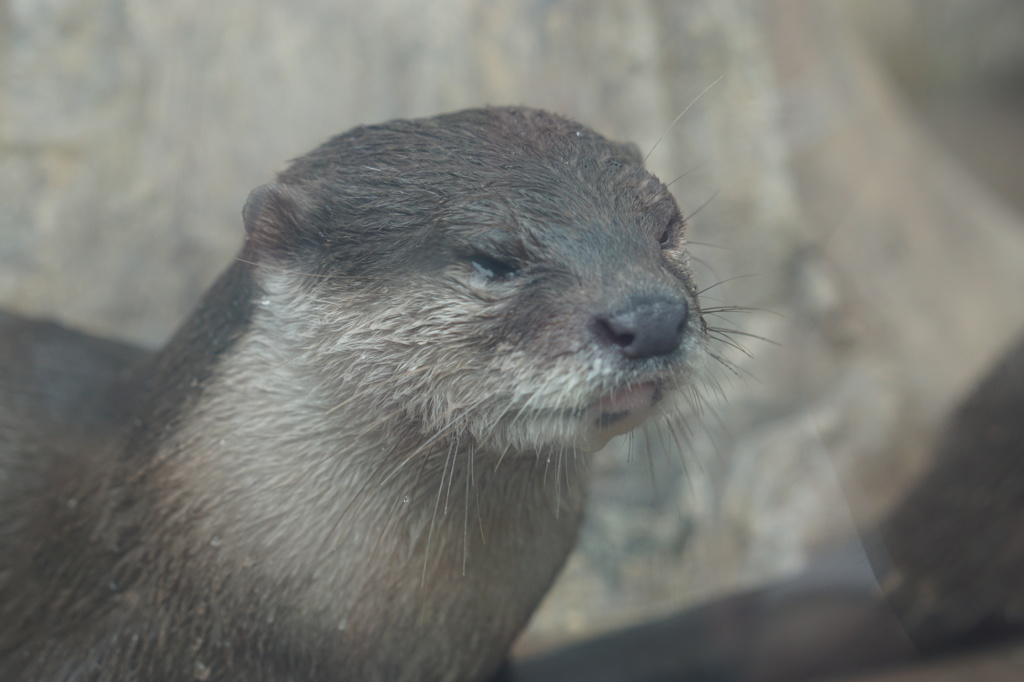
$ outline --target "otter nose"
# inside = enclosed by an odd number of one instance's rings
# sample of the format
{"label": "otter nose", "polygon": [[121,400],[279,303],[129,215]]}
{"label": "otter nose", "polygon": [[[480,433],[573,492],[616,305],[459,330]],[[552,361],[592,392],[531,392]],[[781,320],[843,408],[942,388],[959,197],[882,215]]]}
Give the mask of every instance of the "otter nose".
{"label": "otter nose", "polygon": [[686,301],[658,297],[635,299],[630,305],[611,314],[595,316],[592,321],[592,330],[600,341],[619,349],[622,354],[631,359],[643,359],[672,353],[680,346],[689,311]]}

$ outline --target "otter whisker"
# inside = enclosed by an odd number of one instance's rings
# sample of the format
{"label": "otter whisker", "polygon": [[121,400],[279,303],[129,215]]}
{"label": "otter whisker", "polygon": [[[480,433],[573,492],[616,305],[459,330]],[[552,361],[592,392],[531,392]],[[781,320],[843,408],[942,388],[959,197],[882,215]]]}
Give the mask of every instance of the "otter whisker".
{"label": "otter whisker", "polygon": [[703,167],[703,164],[699,164],[682,173],[670,182],[666,184],[666,188],[670,188],[677,182],[685,177],[691,173],[696,171]]}
{"label": "otter whisker", "polygon": [[572,462],[574,474],[578,479],[581,475],[579,469],[580,464],[579,461],[578,452],[574,447],[571,451],[572,457]]}
{"label": "otter whisker", "polygon": [[686,242],[689,245],[699,246],[703,248],[709,248],[730,251],[730,252],[736,250],[731,247],[719,244],[701,241],[691,240],[693,239],[687,239]]}
{"label": "otter whisker", "polygon": [[704,294],[712,289],[733,281],[755,277],[759,277],[759,275],[748,274],[744,275],[739,275],[722,280],[720,280],[704,288],[697,291],[697,295],[703,297]]}
{"label": "otter whisker", "polygon": [[758,307],[734,305],[721,305],[723,306],[703,307],[701,311],[705,316],[711,314],[736,313],[744,313],[759,312],[782,316],[780,313],[767,309]]}
{"label": "otter whisker", "polygon": [[[444,518],[448,516],[452,485],[457,472],[458,452],[458,448],[453,448],[449,451],[451,459],[451,467],[449,472],[447,488],[445,494],[443,513]],[[446,469],[448,465],[446,461]]]}
{"label": "otter whisker", "polygon": [[472,465],[474,448],[470,445],[468,456],[468,471],[464,477],[466,482],[464,505],[462,542],[463,546],[462,559],[462,575],[466,576],[466,569],[468,561],[469,548],[468,535],[469,513],[470,491],[470,485],[472,478]]}
{"label": "otter whisker", "polygon": [[689,256],[692,261],[699,264],[708,270],[713,276],[717,278],[718,276],[717,272],[710,262],[700,257],[693,255],[692,252],[689,252]]}
{"label": "otter whisker", "polygon": [[475,406],[471,406],[455,417],[444,427],[436,433],[428,438],[407,456],[396,464],[389,464],[392,468],[387,477],[379,483],[379,486],[383,486],[388,482],[407,464],[412,461],[429,448],[431,444],[451,434],[465,419],[475,408]]}
{"label": "otter whisker", "polygon": [[773,340],[756,334],[733,328],[714,326],[709,326],[707,331],[725,335],[737,335],[755,339],[777,346],[781,345],[779,343]]}
{"label": "otter whisker", "polygon": [[658,139],[643,159],[645,163],[653,152],[668,133],[674,126],[686,113],[686,112],[710,90],[724,78],[724,73],[707,86],[683,108],[679,115],[675,118],[662,135]]}
{"label": "otter whisker", "polygon": [[555,468],[554,481],[556,490],[555,513],[556,520],[560,517],[562,497],[561,478],[561,473],[562,459],[564,451],[564,446],[560,446],[555,456]]}
{"label": "otter whisker", "polygon": [[694,218],[703,209],[708,205],[719,195],[720,191],[716,189],[706,200],[699,205],[687,216],[687,220]]}
{"label": "otter whisker", "polygon": [[[687,401],[691,408],[695,409],[698,416],[703,417],[708,404],[706,393],[696,384],[687,387],[687,390],[683,392],[683,396]],[[684,423],[688,432],[691,432],[688,424]],[[706,386],[709,380],[704,379],[702,383]]]}
{"label": "otter whisker", "polygon": [[656,503],[660,498],[660,494],[657,487],[654,459],[650,444],[650,424],[644,424],[642,428],[644,447],[644,454],[646,461],[652,489]]}
{"label": "otter whisker", "polygon": [[[437,522],[437,516],[441,501],[441,497],[445,487],[445,476],[449,471],[449,464],[453,460],[457,442],[453,440],[449,448],[448,454],[444,461],[444,466],[441,473],[437,494],[435,500],[424,551],[423,567],[421,578],[421,583],[426,585],[426,576],[429,564],[430,550],[433,537]],[[448,477],[454,476],[454,465],[453,465]]]}
{"label": "otter whisker", "polygon": [[500,410],[493,418],[493,422],[487,430],[481,435],[485,439],[493,435],[494,432],[502,425],[502,421],[511,410],[514,404],[512,400],[507,400]]}
{"label": "otter whisker", "polygon": [[544,471],[542,477],[542,485],[546,485],[547,477],[547,473],[551,462],[552,456],[549,451],[545,459]]}
{"label": "otter whisker", "polygon": [[[676,448],[677,456],[683,471],[683,475],[687,482],[691,495],[696,495],[696,488],[694,487],[693,478],[690,473],[685,451],[689,449],[691,441],[688,435],[681,435],[675,427],[675,423],[666,424],[666,429],[668,434],[674,441]],[[684,450],[684,442],[685,440],[686,450]]]}
{"label": "otter whisker", "polygon": [[[727,401],[726,395],[717,377],[707,376],[705,379],[705,385],[709,387],[713,393],[715,393],[720,401],[725,402]],[[726,367],[733,370],[733,374],[738,378],[742,376],[734,365],[728,364]],[[715,356],[709,352],[709,355]]]}
{"label": "otter whisker", "polygon": [[752,357],[752,353],[743,345],[730,337],[727,330],[722,330],[718,328],[708,327],[708,337],[730,347],[748,357]]}
{"label": "otter whisker", "polygon": [[713,351],[708,351],[708,356],[717,362],[731,373],[739,377],[740,373],[738,366],[729,359],[720,354]]}
{"label": "otter whisker", "polygon": [[[721,366],[727,369],[731,378],[749,380],[760,383],[760,379],[747,369],[727,359],[722,356],[713,354],[709,350],[709,356],[718,361]],[[705,381],[710,382],[712,378],[708,377]]]}
{"label": "otter whisker", "polygon": [[475,496],[477,511],[477,516],[481,540],[481,544],[486,545],[487,541],[484,525],[483,514],[480,498],[480,486],[477,485],[475,475],[475,459],[476,451],[474,447],[470,454],[470,473],[473,480],[473,488]]}
{"label": "otter whisker", "polygon": [[[506,443],[504,448],[496,460],[493,470],[496,473],[505,457],[511,450],[514,444],[510,439]],[[538,453],[535,457],[535,460],[539,455]]]}

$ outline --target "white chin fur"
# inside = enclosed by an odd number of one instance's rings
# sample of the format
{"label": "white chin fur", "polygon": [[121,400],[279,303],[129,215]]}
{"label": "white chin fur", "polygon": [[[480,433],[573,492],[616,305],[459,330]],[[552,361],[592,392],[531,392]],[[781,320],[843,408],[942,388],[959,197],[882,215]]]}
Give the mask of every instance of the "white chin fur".
{"label": "white chin fur", "polygon": [[631,431],[651,417],[657,410],[658,386],[653,382],[647,382],[616,391],[592,403],[580,413],[571,416],[564,414],[537,415],[508,428],[491,434],[523,450],[533,451],[551,448],[581,452],[595,452],[601,449],[613,438]]}

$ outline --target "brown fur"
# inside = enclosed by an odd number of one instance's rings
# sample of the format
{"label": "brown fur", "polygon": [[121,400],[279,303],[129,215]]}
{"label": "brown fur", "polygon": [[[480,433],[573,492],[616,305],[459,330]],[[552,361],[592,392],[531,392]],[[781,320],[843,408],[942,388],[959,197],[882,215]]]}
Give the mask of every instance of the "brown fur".
{"label": "brown fur", "polygon": [[[21,399],[41,370],[14,378],[0,403],[0,678],[6,680],[477,680],[492,673],[567,557],[579,526],[587,482],[577,459],[676,399],[705,355],[706,333],[682,240],[682,218],[666,187],[644,170],[635,149],[610,142],[578,124],[544,112],[507,107],[354,129],[292,163],[273,184],[254,191],[244,214],[248,240],[241,254],[166,348],[151,357],[128,351],[103,365],[102,341],[85,344],[99,376],[74,379],[75,405],[47,418],[48,398]],[[80,408],[91,416],[79,425],[67,416]]]}

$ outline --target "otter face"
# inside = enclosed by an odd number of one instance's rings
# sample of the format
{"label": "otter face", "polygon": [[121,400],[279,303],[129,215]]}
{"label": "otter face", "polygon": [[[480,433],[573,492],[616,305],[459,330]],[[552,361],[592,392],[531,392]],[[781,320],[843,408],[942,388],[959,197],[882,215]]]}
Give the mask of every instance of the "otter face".
{"label": "otter face", "polygon": [[635,148],[612,143],[574,122],[534,109],[485,109],[352,130],[293,163],[274,184],[254,191],[244,215],[249,239],[245,257],[265,266],[257,272],[264,290],[287,300],[280,310],[301,309],[291,327],[301,352],[315,353],[329,371],[320,379],[339,406],[351,400],[378,416],[380,427],[416,428],[424,437],[468,439],[493,452],[592,451],[643,422],[693,380],[693,367],[704,357],[707,334],[683,241],[683,217],[666,187],[645,170]]}

